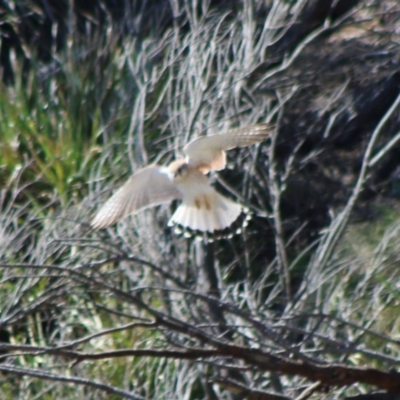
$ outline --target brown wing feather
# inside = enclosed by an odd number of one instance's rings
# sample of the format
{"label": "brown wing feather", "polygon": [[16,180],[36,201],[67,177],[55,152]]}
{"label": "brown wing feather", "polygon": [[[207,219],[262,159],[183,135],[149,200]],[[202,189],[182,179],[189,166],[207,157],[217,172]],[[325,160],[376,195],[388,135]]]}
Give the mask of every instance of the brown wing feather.
{"label": "brown wing feather", "polygon": [[197,168],[204,173],[214,170],[220,170],[226,167],[226,159],[224,150],[228,150],[233,148],[240,147],[249,146],[253,144],[261,142],[269,137],[274,127],[269,124],[259,124],[247,127],[234,129],[218,134],[206,137],[198,138],[186,145],[183,149],[188,158],[189,165]]}
{"label": "brown wing feather", "polygon": [[181,198],[181,194],[171,179],[169,169],[155,165],[151,165],[137,172],[108,200],[98,212],[92,221],[91,226],[96,229],[103,228],[113,224],[127,215],[134,213],[151,206],[171,201],[174,199]]}

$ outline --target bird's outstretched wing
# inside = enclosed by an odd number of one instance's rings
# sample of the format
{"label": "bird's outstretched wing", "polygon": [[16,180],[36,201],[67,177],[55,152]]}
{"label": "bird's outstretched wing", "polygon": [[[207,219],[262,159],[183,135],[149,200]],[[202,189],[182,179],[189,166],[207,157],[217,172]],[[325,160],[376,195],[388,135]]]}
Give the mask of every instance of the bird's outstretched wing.
{"label": "bird's outstretched wing", "polygon": [[155,165],[151,165],[134,174],[104,205],[98,212],[92,221],[91,226],[96,229],[107,227],[128,215],[139,211],[148,207],[178,199],[182,196],[173,181],[167,168]]}
{"label": "bird's outstretched wing", "polygon": [[212,170],[220,170],[225,168],[226,162],[226,156],[224,150],[228,150],[234,148],[248,146],[262,141],[268,138],[273,130],[273,126],[269,124],[259,124],[242,128],[233,129],[219,134],[198,138],[186,145],[183,150],[187,156],[189,165],[198,169],[202,172],[206,173]]}

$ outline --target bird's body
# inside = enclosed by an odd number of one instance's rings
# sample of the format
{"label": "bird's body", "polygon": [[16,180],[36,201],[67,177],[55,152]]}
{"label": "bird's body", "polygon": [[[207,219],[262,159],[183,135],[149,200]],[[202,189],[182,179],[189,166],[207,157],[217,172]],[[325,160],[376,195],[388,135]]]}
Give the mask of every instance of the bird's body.
{"label": "bird's body", "polygon": [[239,217],[242,213],[243,209],[240,205],[235,203],[219,194],[209,183],[207,177],[197,169],[184,164],[184,173],[175,177],[174,181],[182,196],[182,202],[169,221],[169,225],[175,225],[182,230],[188,235],[192,233],[198,236],[216,236],[223,235],[226,228],[231,226]]}
{"label": "bird's body", "polygon": [[127,215],[135,213],[145,208],[177,199],[182,199],[181,203],[169,221],[169,225],[174,225],[187,235],[194,234],[211,241],[214,236],[227,236],[231,227],[235,230],[242,225],[245,220],[244,208],[238,204],[217,193],[213,187],[209,185],[208,179],[205,174],[212,170],[222,170],[226,164],[225,150],[236,147],[241,147],[260,142],[268,137],[272,129],[266,123],[245,128],[239,128],[220,134],[196,139],[183,148],[187,158],[175,160],[167,167],[151,165],[138,171],[105,204],[96,215],[91,224],[93,228],[104,228],[116,222]]}

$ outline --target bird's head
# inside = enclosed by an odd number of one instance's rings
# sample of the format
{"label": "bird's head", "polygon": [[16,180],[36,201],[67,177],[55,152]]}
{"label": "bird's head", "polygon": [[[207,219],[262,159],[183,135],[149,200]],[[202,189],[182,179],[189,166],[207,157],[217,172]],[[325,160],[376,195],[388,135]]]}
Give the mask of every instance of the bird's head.
{"label": "bird's head", "polygon": [[174,178],[175,180],[179,179],[178,180],[183,178],[186,177],[186,176],[188,172],[188,165],[185,163],[183,164],[177,168],[174,174]]}
{"label": "bird's head", "polygon": [[184,159],[180,159],[180,160],[175,161],[169,165],[169,169],[175,181],[178,181],[186,177],[186,176],[188,172],[188,165]]}

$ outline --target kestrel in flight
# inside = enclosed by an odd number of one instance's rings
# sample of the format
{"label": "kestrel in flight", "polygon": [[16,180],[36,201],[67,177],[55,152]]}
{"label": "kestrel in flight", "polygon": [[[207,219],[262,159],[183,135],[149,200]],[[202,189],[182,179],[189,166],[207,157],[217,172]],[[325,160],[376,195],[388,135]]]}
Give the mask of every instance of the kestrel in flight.
{"label": "kestrel in flight", "polygon": [[272,131],[272,126],[268,124],[260,124],[247,127],[234,129],[222,133],[195,139],[183,148],[186,158],[176,160],[166,167],[155,165],[150,165],[136,172],[104,205],[98,212],[92,221],[91,226],[96,229],[104,228],[131,214],[152,206],[178,199],[183,200],[169,221],[168,226],[175,225],[177,233],[184,232],[187,237],[193,234],[208,241],[240,231],[240,227],[246,223],[246,213],[244,207],[221,195],[209,184],[206,174],[211,171],[218,171],[224,169],[226,165],[226,155],[225,150],[252,145],[268,138]]}

